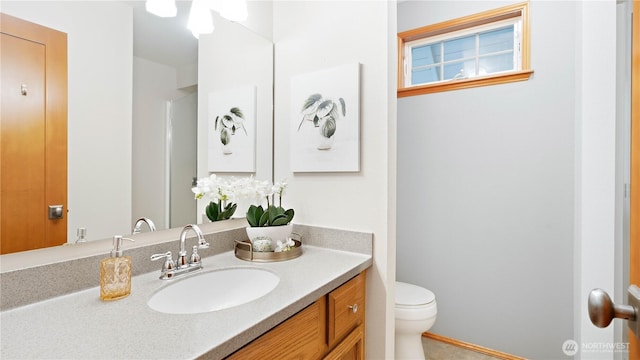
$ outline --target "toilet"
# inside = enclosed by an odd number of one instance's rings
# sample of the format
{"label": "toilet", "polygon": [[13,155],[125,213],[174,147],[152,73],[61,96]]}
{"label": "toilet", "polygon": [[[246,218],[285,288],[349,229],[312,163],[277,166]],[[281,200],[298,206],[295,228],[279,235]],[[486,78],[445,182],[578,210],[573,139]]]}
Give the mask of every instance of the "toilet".
{"label": "toilet", "polygon": [[396,282],[395,309],[395,359],[400,360],[404,359],[409,360],[419,359],[420,360],[425,359],[422,343],[422,333],[430,329],[435,322],[437,311],[436,302],[434,293],[424,288],[415,285],[402,282]]}

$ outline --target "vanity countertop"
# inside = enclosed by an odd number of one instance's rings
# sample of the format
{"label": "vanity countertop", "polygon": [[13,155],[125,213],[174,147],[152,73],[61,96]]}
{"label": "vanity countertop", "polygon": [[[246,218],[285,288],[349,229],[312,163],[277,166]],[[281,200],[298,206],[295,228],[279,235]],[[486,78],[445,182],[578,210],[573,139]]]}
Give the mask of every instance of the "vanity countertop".
{"label": "vanity countertop", "polygon": [[[280,277],[280,282],[272,292],[254,301],[228,309],[194,315],[173,315],[156,312],[147,306],[148,299],[159,289],[171,283],[159,279],[160,270],[132,277],[131,296],[111,302],[102,302],[99,298],[99,287],[93,288],[5,311],[0,313],[1,359],[70,358],[92,359],[101,358],[117,359],[166,358],[180,359],[200,357],[218,359],[227,356],[372,265],[372,255],[305,245],[302,256],[287,261],[264,263],[256,263],[240,260],[230,251],[202,259],[204,269],[187,276],[218,269],[239,267],[268,269]],[[198,293],[183,295],[197,297]]]}

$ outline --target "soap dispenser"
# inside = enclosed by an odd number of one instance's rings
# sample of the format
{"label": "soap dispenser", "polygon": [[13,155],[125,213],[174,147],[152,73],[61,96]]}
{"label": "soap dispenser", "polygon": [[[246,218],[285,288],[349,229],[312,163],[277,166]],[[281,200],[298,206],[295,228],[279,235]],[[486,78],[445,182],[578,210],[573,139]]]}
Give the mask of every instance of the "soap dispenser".
{"label": "soap dispenser", "polygon": [[132,260],[130,256],[123,256],[122,243],[123,239],[133,241],[132,239],[124,238],[119,235],[113,236],[113,249],[111,252],[111,257],[103,259],[100,266],[100,299],[104,301],[116,300],[128,296],[131,291]]}

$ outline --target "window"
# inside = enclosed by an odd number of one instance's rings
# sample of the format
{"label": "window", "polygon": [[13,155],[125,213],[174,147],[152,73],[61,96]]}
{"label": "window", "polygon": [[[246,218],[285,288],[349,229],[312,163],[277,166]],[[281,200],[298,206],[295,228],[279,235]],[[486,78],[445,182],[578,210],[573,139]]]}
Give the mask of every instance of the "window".
{"label": "window", "polygon": [[528,4],[522,3],[446,22],[404,32],[399,34],[399,82],[398,97],[517,81],[527,80],[533,71],[529,69],[529,61],[527,12]]}

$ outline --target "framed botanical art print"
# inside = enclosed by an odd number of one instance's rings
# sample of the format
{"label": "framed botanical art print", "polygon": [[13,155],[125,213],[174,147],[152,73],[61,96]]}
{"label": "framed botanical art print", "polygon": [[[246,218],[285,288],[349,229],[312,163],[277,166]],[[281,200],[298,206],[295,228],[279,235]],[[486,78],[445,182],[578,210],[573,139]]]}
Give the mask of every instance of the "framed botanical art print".
{"label": "framed botanical art print", "polygon": [[208,172],[255,172],[256,144],[256,86],[248,86],[209,93],[208,101]]}
{"label": "framed botanical art print", "polygon": [[354,172],[359,171],[360,146],[359,141],[359,63],[353,63],[297,76],[291,79],[291,113],[290,132],[291,146],[290,163],[292,172]]}

